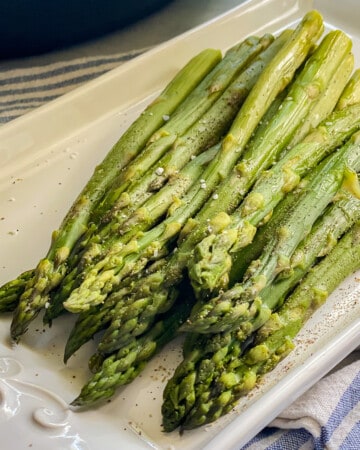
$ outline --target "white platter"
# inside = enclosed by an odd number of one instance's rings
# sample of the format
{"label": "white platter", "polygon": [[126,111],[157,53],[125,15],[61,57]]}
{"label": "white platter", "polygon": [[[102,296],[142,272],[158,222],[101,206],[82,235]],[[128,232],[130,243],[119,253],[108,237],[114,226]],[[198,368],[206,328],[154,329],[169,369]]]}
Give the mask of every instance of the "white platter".
{"label": "white platter", "polygon": [[[34,324],[19,346],[11,347],[8,338],[10,315],[0,317],[0,422],[1,448],[7,450],[33,448],[37,450],[84,449],[203,449],[239,449],[282,410],[357,347],[360,335],[359,273],[348,279],[313,317],[298,336],[296,350],[268,376],[251,395],[243,399],[235,411],[212,425],[180,435],[176,432],[169,434],[162,433],[160,410],[163,386],[180,358],[180,343],[174,342],[152,361],[138,379],[118,393],[109,404],[79,413],[69,410],[67,405],[78,393],[88,375],[86,362],[93,349],[91,342],[64,366],[62,360],[64,339],[72,324],[67,318],[58,319],[51,329],[44,331],[40,321]],[[358,68],[360,64],[360,6],[357,0],[345,0],[340,3],[335,0],[251,0],[222,16],[160,46],[67,95],[0,128],[0,284],[15,277],[24,270],[33,267],[48,248],[50,232],[57,227],[73,200],[91,174],[96,163],[101,160],[120,134],[135,118],[151,98],[189,58],[205,47],[216,47],[224,50],[247,35],[275,32],[296,22],[310,9],[318,9],[323,15],[328,28],[340,28],[351,34]]]}

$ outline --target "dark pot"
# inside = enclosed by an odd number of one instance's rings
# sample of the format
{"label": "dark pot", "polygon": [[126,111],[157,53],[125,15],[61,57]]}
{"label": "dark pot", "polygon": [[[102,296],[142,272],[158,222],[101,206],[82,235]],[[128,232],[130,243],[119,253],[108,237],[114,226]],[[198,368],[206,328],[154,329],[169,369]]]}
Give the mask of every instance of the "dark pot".
{"label": "dark pot", "polygon": [[61,48],[101,36],[119,29],[155,11],[170,1],[168,0],[140,0],[127,2],[119,0],[0,0],[0,58],[23,56],[37,54]]}

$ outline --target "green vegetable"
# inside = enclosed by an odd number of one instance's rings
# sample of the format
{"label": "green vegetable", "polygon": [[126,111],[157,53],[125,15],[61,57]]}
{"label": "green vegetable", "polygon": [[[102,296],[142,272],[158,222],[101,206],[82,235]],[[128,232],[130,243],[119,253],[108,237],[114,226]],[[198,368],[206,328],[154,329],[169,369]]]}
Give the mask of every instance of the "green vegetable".
{"label": "green vegetable", "polygon": [[230,224],[218,234],[211,233],[196,246],[193,259],[188,262],[189,273],[195,290],[204,294],[226,288],[229,280],[228,276],[232,266],[233,255],[241,248],[249,245],[255,235],[258,226],[271,215],[274,208],[289,192],[296,188],[301,179],[328,154],[339,146],[352,134],[360,128],[360,103],[347,107],[342,110],[336,110],[330,115],[315,129],[306,136],[304,140],[294,147],[272,167],[261,174],[256,183],[239,207],[230,217]]}
{"label": "green vegetable", "polygon": [[[260,56],[252,58],[250,62],[206,112],[190,127],[186,133],[178,137],[172,146],[156,164],[156,167],[152,167],[142,176],[122,185],[119,189],[113,189],[108,193],[107,198],[97,210],[98,220],[93,219],[96,224],[90,228],[87,234],[74,250],[75,258],[69,265],[74,268],[66,276],[59,290],[51,296],[50,306],[46,311],[45,322],[50,322],[63,310],[62,305],[72,290],[79,285],[78,280],[82,278],[82,271],[109,249],[117,241],[120,233],[122,242],[126,242],[129,237],[128,229],[136,222],[136,228],[143,231],[149,228],[151,224],[159,219],[152,205],[163,203],[163,193],[169,199],[169,195],[162,188],[169,184],[168,192],[174,180],[176,185],[181,183],[178,172],[193,158],[212,144],[216,144],[229,127],[240,106],[248,94],[265,65],[275,53],[281,44],[279,40],[267,50],[260,52]],[[249,43],[242,46],[244,55],[238,52],[229,54],[227,63],[222,65],[222,72],[213,79],[210,88],[207,81],[205,88],[212,91],[216,85],[216,96],[221,90],[219,84],[221,80],[221,89],[225,87],[223,79],[226,74],[228,82],[229,75],[243,66],[245,55],[249,61]],[[262,49],[266,49],[273,39],[270,35],[265,35],[257,44],[250,48],[252,57]],[[286,30],[283,34],[283,39],[290,34],[290,30]],[[215,94],[211,94],[211,101],[213,102]],[[173,198],[177,196],[175,186]],[[232,61],[236,55],[236,64]],[[233,66],[229,72],[229,64]],[[134,164],[140,162],[135,159]],[[149,216],[148,209],[152,210]],[[106,211],[106,206],[111,209]],[[126,188],[125,192],[119,193]]]}
{"label": "green vegetable", "polygon": [[92,268],[79,288],[74,290],[64,305],[68,309],[73,312],[78,312],[98,303],[102,303],[110,291],[125,277],[139,271],[154,253],[158,254],[163,251],[167,251],[166,244],[177,236],[185,221],[194,215],[209,197],[217,184],[231,171],[260,120],[271,103],[278,94],[290,81],[296,69],[301,65],[314,41],[323,30],[322,17],[314,11],[307,14],[292,36],[265,68],[245,101],[222,144],[220,151],[204,172],[202,181],[196,189],[190,190],[184,201],[184,205],[179,207],[170,218],[163,221],[157,228],[153,229],[141,238],[122,248],[119,253],[117,247]]}
{"label": "green vegetable", "polygon": [[143,369],[149,360],[175,336],[180,325],[185,320],[189,313],[194,298],[186,287],[181,304],[171,310],[157,321],[151,329],[137,339],[135,338],[125,346],[115,353],[104,358],[100,355],[95,354],[92,361],[99,365],[95,373],[87,383],[83,387],[80,394],[71,404],[74,406],[88,406],[98,401],[112,397],[118,387],[130,383]]}
{"label": "green vegetable", "polygon": [[198,398],[182,424],[182,429],[191,429],[211,422],[230,411],[236,404],[239,398],[251,391],[262,376],[274,369],[279,362],[294,348],[293,339],[314,311],[322,305],[333,290],[349,275],[360,268],[360,224],[356,223],[346,234],[325,258],[320,261],[306,276],[295,290],[285,302],[278,312],[274,313],[262,328],[255,335],[255,345],[250,347],[242,357],[231,360],[218,377],[212,383],[211,387]]}
{"label": "green vegetable", "polygon": [[172,115],[165,116],[169,119],[150,138],[144,150],[121,172],[95,212],[94,222],[101,218],[113,205],[122,193],[126,193],[134,181],[142,177],[175,142],[177,138],[185,133],[202,118],[202,117],[221,96],[229,85],[251,62],[254,58],[270,44],[273,39],[272,35],[266,35],[262,38],[250,37],[231,48],[216,66],[185,99]]}
{"label": "green vegetable", "polygon": [[293,192],[288,194],[289,198],[295,198],[294,204],[280,221],[275,233],[269,239],[259,258],[253,260],[249,266],[242,282],[235,284],[232,288],[202,304],[196,306],[183,330],[200,332],[204,333],[225,331],[237,328],[242,321],[257,315],[262,307],[262,302],[260,297],[262,290],[271,284],[276,275],[289,268],[291,256],[300,241],[306,237],[314,223],[344,183],[351,189],[355,195],[359,196],[358,182],[351,170],[360,170],[360,133],[356,132],[342,148],[328,157],[308,175],[300,192]]}
{"label": "green vegetable", "polygon": [[345,232],[356,222],[360,220],[360,201],[344,190],[334,204],[329,206],[315,224],[306,239],[300,243],[293,255],[288,273],[284,277],[280,276],[268,287],[261,292],[262,308],[258,315],[241,323],[240,328],[228,332],[208,334],[188,334],[184,346],[184,358],[175,371],[172,377],[168,382],[164,391],[162,408],[165,430],[171,431],[180,425],[196,402],[199,403],[201,396],[210,389],[211,385],[229,365],[233,361],[238,359],[245,348],[250,346],[252,341],[251,334],[268,321],[272,313],[281,306],[289,293],[317,261],[331,251]]}
{"label": "green vegetable", "polygon": [[164,122],[163,116],[172,113],[215,65],[219,62],[221,55],[217,50],[207,49],[196,56],[179,72],[158,97],[128,129],[110,151],[102,163],[97,166],[92,176],[73,204],[58,230],[53,233],[51,246],[45,258],[40,261],[35,271],[34,277],[27,283],[16,310],[16,320],[17,326],[13,326],[12,337],[16,342],[25,331],[28,325],[47,302],[49,291],[60,283],[66,272],[66,262],[75,243],[86,230],[90,215],[114,180],[121,169],[127,165],[142,149],[150,137]]}

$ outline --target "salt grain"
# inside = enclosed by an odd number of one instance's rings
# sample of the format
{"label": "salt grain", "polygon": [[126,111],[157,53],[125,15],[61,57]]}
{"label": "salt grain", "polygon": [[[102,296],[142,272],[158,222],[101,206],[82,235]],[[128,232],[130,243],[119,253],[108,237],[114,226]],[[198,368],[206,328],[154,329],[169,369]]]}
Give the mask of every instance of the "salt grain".
{"label": "salt grain", "polygon": [[158,174],[159,176],[163,174],[164,172],[164,168],[162,167],[158,167],[155,172],[157,176]]}

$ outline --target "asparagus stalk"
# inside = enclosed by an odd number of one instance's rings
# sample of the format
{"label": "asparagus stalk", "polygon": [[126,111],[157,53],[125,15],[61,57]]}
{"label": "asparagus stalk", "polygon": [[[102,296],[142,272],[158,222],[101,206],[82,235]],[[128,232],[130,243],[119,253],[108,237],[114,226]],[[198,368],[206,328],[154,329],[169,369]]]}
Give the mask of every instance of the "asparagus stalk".
{"label": "asparagus stalk", "polygon": [[[319,99],[310,110],[308,115],[301,125],[297,129],[289,143],[288,146],[290,148],[302,141],[305,137],[312,129],[317,127],[327,116],[333,112],[337,104],[339,105],[340,98],[346,87],[349,82],[353,88],[359,89],[358,84],[350,83],[349,80],[354,66],[354,55],[350,52],[344,59],[337,69],[332,78]],[[345,100],[342,104],[342,110],[345,106]]]}
{"label": "asparagus stalk", "polygon": [[[197,243],[193,239],[194,234],[192,232],[189,238],[184,241],[165,268],[147,277],[145,283],[149,288],[147,293],[142,287],[134,292],[131,296],[118,303],[114,309],[113,321],[105,333],[99,347],[103,352],[107,352],[121,345],[134,334],[138,333],[143,330],[146,323],[152,319],[155,309],[164,307],[167,303],[171,304],[176,296],[176,284],[181,277],[180,269],[184,266],[184,262],[191,253],[193,245]],[[205,226],[216,228],[215,221],[205,222]],[[199,236],[199,226],[195,231],[195,236]],[[263,148],[259,145],[253,147],[260,151]],[[222,196],[222,203],[224,203],[224,196]],[[240,183],[244,180],[240,177]],[[139,322],[142,326],[137,326]]]}
{"label": "asparagus stalk", "polygon": [[[125,189],[127,184],[126,180],[134,178],[134,167],[139,165],[142,169],[140,170],[146,170],[148,166],[156,155],[156,149],[163,151],[168,147],[168,143],[173,142],[177,135],[176,133],[180,133],[184,130],[216,100],[224,89],[238,72],[242,70],[262,49],[267,47],[273,38],[268,35],[261,39],[255,38],[249,38],[229,51],[225,57],[193,91],[178,109],[171,120],[167,123],[150,138],[151,144],[147,146],[145,151],[140,154],[133,164],[130,164],[114,183],[116,187],[120,182],[120,187],[114,190]],[[93,215],[92,219],[94,220],[94,216],[101,214],[103,203],[107,204],[107,196]],[[48,297],[44,297],[41,307],[45,305]],[[162,144],[162,138],[166,144]],[[50,320],[49,317],[45,320]],[[58,280],[55,285],[60,281]]]}
{"label": "asparagus stalk", "polygon": [[205,112],[211,107],[229,85],[248,65],[274,38],[270,35],[266,35],[261,38],[251,36],[230,49],[219,64],[210,72],[188,96],[172,115],[165,115],[166,120],[162,127],[156,131],[149,139],[145,148],[119,175],[94,213],[93,221],[97,222],[112,206],[118,197],[129,188],[133,181],[140,178],[167,151],[174,142],[202,117]]}
{"label": "asparagus stalk", "polygon": [[296,188],[301,179],[327,155],[339,146],[352,134],[360,128],[360,104],[356,104],[340,110],[336,110],[330,115],[300,143],[295,146],[270,169],[262,173],[252,189],[238,208],[231,216],[229,225],[218,234],[211,233],[196,246],[193,257],[188,263],[189,274],[194,288],[198,293],[216,292],[227,287],[228,283],[228,275],[231,269],[233,254],[251,242],[260,224],[270,216],[274,208],[284,197],[287,193]]}
{"label": "asparagus stalk", "polygon": [[[177,296],[177,291],[176,287],[169,289],[169,285],[161,286],[161,282],[168,272],[161,270],[147,277],[144,283],[140,283],[140,289],[134,289],[134,293],[120,301],[116,304],[112,313],[112,322],[110,326],[107,330],[99,346],[100,351],[106,353],[110,352],[124,344],[133,336],[139,335],[149,326],[157,312],[163,308],[169,308]],[[149,286],[149,289],[143,289],[142,286]],[[179,279],[175,282],[178,283]]]}
{"label": "asparagus stalk", "polygon": [[345,190],[336,202],[328,208],[315,224],[306,239],[299,244],[291,260],[291,268],[286,276],[276,280],[261,292],[262,308],[257,316],[241,323],[241,328],[228,332],[209,334],[198,334],[192,333],[187,336],[184,347],[184,358],[175,371],[172,377],[168,382],[164,391],[164,399],[162,408],[165,419],[166,431],[170,431],[180,425],[201,395],[209,390],[211,384],[221,373],[232,360],[238,359],[251,340],[251,335],[268,321],[272,313],[282,305],[287,295],[306,274],[318,259],[328,254],[337,243],[343,234],[360,219],[360,201]]}
{"label": "asparagus stalk", "polygon": [[184,331],[192,331],[205,333],[225,331],[237,328],[242,321],[254,316],[261,310],[262,302],[260,297],[262,290],[271,284],[277,274],[289,268],[290,259],[295,249],[302,239],[306,237],[314,223],[344,183],[357,197],[359,193],[357,181],[352,170],[360,170],[360,147],[359,143],[360,131],[353,134],[347,143],[335,153],[326,158],[323,162],[308,175],[305,186],[299,193],[294,192],[287,195],[297,197],[290,212],[284,218],[276,232],[269,240],[258,259],[253,260],[245,274],[244,280],[240,283],[236,283],[233,287],[195,308],[188,321],[183,327]]}
{"label": "asparagus stalk", "polygon": [[[300,169],[297,175],[303,176],[305,168],[309,169],[320,160],[326,148],[329,146],[327,153],[333,148],[338,145],[355,130],[358,125],[358,120],[357,107],[344,112],[345,118],[340,113],[334,114],[325,121],[323,129],[316,130],[307,137],[306,142],[307,151],[300,147],[296,147],[300,150],[300,156],[303,156],[305,163],[301,166],[302,159],[298,155],[293,158],[297,150],[292,151],[283,161],[283,166],[287,166],[293,164],[292,169],[295,174],[299,165]],[[274,204],[268,196],[276,191],[273,181],[277,174],[281,174],[284,184],[286,178],[282,172],[284,169],[276,171],[276,168],[281,167],[279,162],[271,172],[271,175],[267,174],[259,178],[263,183],[259,181],[255,186],[254,190],[264,196],[263,204],[268,206],[268,208],[263,208],[264,213],[262,217],[259,213],[251,213],[248,221],[253,225],[260,222],[270,211]],[[330,97],[336,100],[338,99],[338,93],[347,77],[352,67],[352,54],[350,58],[346,59],[334,76],[329,85],[322,96],[326,100]],[[345,109],[355,103],[354,98],[354,90],[359,89],[359,78],[356,71],[343,93],[341,99],[341,108]],[[65,279],[64,285],[68,288],[62,295],[58,295],[58,301],[52,299],[50,306],[46,311],[45,316],[45,321],[53,320],[63,309],[62,304],[74,286],[68,287]],[[315,114],[319,120],[324,114],[317,105],[324,103],[320,100],[313,109],[311,114]],[[252,66],[260,62],[265,63],[258,57],[246,72],[252,73]],[[317,155],[316,159],[306,160],[306,158],[313,152]],[[153,204],[162,203],[162,200],[155,195]],[[216,257],[216,263],[212,267],[218,270],[221,266]],[[241,83],[242,75],[234,82],[235,86]],[[206,241],[210,240],[212,235],[205,239],[199,245],[203,246]],[[277,43],[275,42],[266,52],[268,54]],[[135,224],[139,217],[144,215],[135,215]],[[286,192],[284,188],[280,191],[280,196]],[[216,247],[212,243],[212,253]],[[128,222],[134,224],[134,218]],[[205,287],[203,283],[201,286],[203,292]],[[242,217],[240,224],[246,219]],[[320,146],[320,151],[315,148]],[[339,80],[338,72],[341,72]],[[147,215],[153,217],[153,213]],[[337,109],[341,110],[339,104]],[[332,91],[335,86],[335,92]],[[329,141],[331,138],[331,145]]]}
{"label": "asparagus stalk", "polygon": [[191,306],[193,302],[191,294],[186,288],[182,302],[158,320],[150,330],[137,339],[133,339],[129,344],[113,354],[103,359],[100,354],[102,362],[100,367],[90,379],[83,387],[79,395],[71,404],[74,406],[88,406],[93,404],[98,401],[107,399],[113,396],[117,388],[131,382],[143,369],[151,358],[158,352],[170,341],[174,338],[181,323],[183,323],[190,311]]}
{"label": "asparagus stalk", "polygon": [[[357,125],[356,117],[351,116],[343,118],[341,113],[335,113],[325,122],[323,127],[308,136],[306,140],[306,145],[313,145],[309,149],[309,154],[316,151],[316,146],[326,145],[329,140],[337,136],[339,140],[333,146],[340,145],[341,141],[345,140],[346,137],[356,129]],[[355,94],[360,92],[359,85],[359,75],[360,71],[356,71],[343,92],[337,106],[337,110],[345,109],[354,104],[358,103],[359,98]],[[231,278],[239,280],[242,276],[242,271],[237,268],[236,260],[244,262],[243,266],[246,267],[246,261],[251,259],[245,257],[243,253],[237,251],[234,255],[235,265],[232,272]],[[264,182],[264,188],[262,194],[265,195],[273,190],[269,188],[273,182],[267,184],[266,177],[261,177],[257,186]],[[252,256],[256,253],[253,247],[247,252]],[[283,162],[292,160],[292,154],[290,154]],[[263,202],[266,205],[270,205],[270,198]],[[303,166],[309,166],[311,161],[308,160]],[[344,65],[340,67],[346,72],[345,60]],[[356,113],[358,107],[356,106],[352,112]],[[326,91],[327,95],[330,95],[327,89]],[[95,317],[93,322],[97,323]],[[88,339],[93,335],[89,334]],[[271,118],[275,110],[270,115]],[[347,110],[343,112],[347,115]],[[278,164],[274,168],[280,167]],[[266,211],[266,215],[270,211]],[[99,313],[101,317],[103,313]],[[302,154],[305,152],[302,149]],[[99,319],[100,324],[102,319]],[[331,83],[333,86],[333,79]],[[52,303],[49,310],[46,313],[51,309]],[[120,297],[116,294],[117,298]],[[337,79],[335,74],[335,79]],[[76,334],[75,332],[74,339]]]}
{"label": "asparagus stalk", "polygon": [[96,333],[106,328],[111,319],[111,310],[119,299],[130,292],[133,286],[130,279],[128,283],[124,283],[120,289],[110,297],[107,300],[106,304],[102,305],[98,305],[85,312],[80,313],[74,326],[67,340],[64,353],[64,363],[66,363],[71,356],[84,344],[90,340]]}
{"label": "asparagus stalk", "polygon": [[250,63],[231,83],[217,100],[189,129],[186,133],[178,137],[171,148],[156,164],[156,168],[145,173],[143,177],[131,185],[110,210],[101,220],[106,223],[105,230],[101,230],[101,239],[117,230],[121,225],[153,192],[157,191],[183,167],[190,159],[194,157],[205,148],[216,144],[227,130],[243,102],[266,64],[275,54],[283,43],[283,39],[290,34],[291,30],[285,30],[283,38],[269,46],[273,38],[267,35],[258,42],[262,47],[262,51]]}
{"label": "asparagus stalk", "polygon": [[360,81],[360,69],[356,69],[344,90],[336,106],[336,109],[343,109],[348,106],[355,104],[360,103],[360,91],[359,87]]}
{"label": "asparagus stalk", "polygon": [[[114,199],[108,202],[104,201],[102,207],[97,209],[97,226],[90,229],[88,233],[75,251],[77,255],[82,254],[82,261],[77,257],[76,262],[71,265],[80,267],[80,271],[83,264],[89,265],[94,253],[98,258],[98,242],[101,242],[102,252],[111,247],[119,233],[123,234],[124,223],[148,200],[169,181],[177,177],[179,172],[186,163],[212,144],[216,144],[230,125],[241,104],[248,94],[265,65],[269,61],[279,48],[286,36],[290,34],[291,30],[286,30],[281,40],[277,40],[269,49],[262,52],[250,64],[228,87],[220,97],[204,115],[183,135],[178,137],[167,153],[149,170],[139,179],[133,180],[116,202],[116,192],[110,191],[107,197]],[[77,271],[65,277],[64,285],[73,284],[74,278],[78,275]],[[264,49],[273,39],[267,35],[258,42]],[[109,206],[110,210],[106,212],[105,202]],[[110,207],[111,202],[115,200],[114,206]],[[120,189],[125,188],[125,183]],[[63,300],[67,299],[62,294]],[[68,292],[73,288],[67,288]]]}
{"label": "asparagus stalk", "polygon": [[29,270],[20,274],[17,278],[6,283],[1,287],[0,292],[0,312],[9,312],[13,311],[16,307],[18,303],[19,296],[24,292],[26,284],[34,275],[34,270]]}
{"label": "asparagus stalk", "polygon": [[[80,314],[67,342],[65,350],[64,362],[82,345],[86,342],[97,332],[104,328],[110,319],[109,316],[115,304],[119,304],[132,290],[125,283],[126,287],[115,292],[107,299],[105,304],[100,307],[96,306],[87,313]],[[192,182],[198,178],[202,170],[204,165],[208,164],[214,157],[217,147],[213,147],[188,163],[176,179],[180,182],[180,187],[184,188],[185,176],[191,177]],[[173,184],[165,186],[158,194],[166,192],[168,199],[163,195],[156,195],[145,203],[144,207],[151,211],[152,208],[164,213],[168,206],[165,202],[170,200],[175,193]],[[128,241],[131,237],[140,232],[148,225],[150,220],[154,220],[158,216],[153,214],[143,215],[143,220],[135,224],[124,237],[124,242]],[[51,320],[63,310],[62,303],[57,300],[55,292],[55,297],[45,312],[46,320]],[[59,297],[62,301],[61,292]],[[150,218],[146,221],[146,217]]]}
{"label": "asparagus stalk", "polygon": [[[240,105],[246,97],[265,65],[277,51],[285,38],[289,36],[291,30],[284,30],[282,38],[265,50],[274,38],[270,35],[266,35],[254,46],[247,48],[256,38],[252,38],[249,42],[245,41],[240,48],[241,52],[230,52],[225,56],[224,61],[228,58],[227,64],[223,64],[221,73],[212,77],[212,86],[207,87],[208,91],[220,91],[219,83],[224,83],[222,71],[227,70],[230,63],[238,70],[250,59],[248,67],[238,75],[215,102],[185,134],[177,138],[171,148],[156,164],[157,168],[153,167],[138,179],[132,180],[116,189],[111,190],[97,211],[98,220],[91,218],[97,223],[97,227],[92,227],[82,241],[74,251],[76,255],[75,260],[70,266],[77,267],[68,273],[59,291],[52,295],[50,305],[46,312],[44,319],[46,323],[50,323],[62,310],[61,305],[77,284],[77,278],[81,278],[81,272],[84,265],[89,266],[94,257],[98,259],[99,241],[103,252],[112,245],[117,238],[119,233],[124,234],[130,223],[141,220],[147,209],[139,209],[147,200],[151,201],[154,192],[160,189],[168,180],[171,184],[172,178],[178,178],[178,173],[187,162],[212,143],[216,143],[229,126]],[[127,187],[126,192],[122,193],[116,202],[115,198]],[[153,149],[147,156],[154,157]],[[232,59],[237,55],[236,65]],[[162,199],[157,198],[158,204],[162,203]],[[154,215],[152,221],[156,221],[158,217]],[[262,49],[259,57],[255,55]],[[107,207],[111,209],[103,214]],[[134,164],[140,163],[136,159]],[[210,99],[213,101],[214,93]]]}
{"label": "asparagus stalk", "polygon": [[90,215],[114,180],[121,169],[127,165],[141,150],[150,137],[164,122],[164,115],[171,115],[181,103],[206,75],[221,60],[221,53],[217,50],[207,49],[196,56],[179,72],[161,93],[129,128],[112,148],[101,164],[97,166],[92,176],[75,201],[57,231],[53,233],[51,246],[46,256],[38,264],[35,270],[34,276],[27,284],[17,308],[16,314],[18,318],[22,317],[23,325],[14,335],[12,339],[17,340],[26,329],[28,324],[45,304],[48,298],[47,294],[55,286],[59,284],[66,271],[66,262],[75,243],[86,230]]}
{"label": "asparagus stalk", "polygon": [[[107,326],[113,319],[112,327],[117,329],[121,326],[123,331],[126,329],[126,333],[122,335],[123,339],[117,341],[116,347],[120,347],[125,342],[131,340],[133,336],[137,336],[144,332],[153,320],[144,320],[145,316],[143,313],[142,317],[141,326],[136,321],[132,320],[124,326],[121,325],[124,317],[121,312],[126,311],[126,305],[136,302],[137,297],[141,298],[152,295],[153,275],[157,281],[157,271],[161,270],[161,265],[167,261],[164,258],[157,261],[147,268],[143,284],[138,282],[141,278],[141,274],[135,277],[130,277],[132,284],[131,292],[122,290],[113,292],[106,298],[103,304],[98,305],[80,313],[79,320],[77,321],[66,346],[65,353],[68,357],[98,331],[104,328],[103,323]],[[170,308],[179,291],[178,289],[166,296],[167,300],[162,307],[161,299],[162,291],[155,294],[156,298],[160,298],[159,303],[154,304],[154,314],[163,311],[163,312]],[[266,114],[271,116],[275,110],[277,110],[280,104],[278,97],[270,107]],[[107,354],[106,343],[99,342],[99,351],[103,351]],[[141,309],[141,302],[138,302],[139,314]],[[139,285],[141,285],[141,289],[139,294]],[[125,282],[130,279],[128,277]]]}
{"label": "asparagus stalk", "polygon": [[[213,381],[212,386],[198,398],[182,424],[182,429],[191,429],[213,421],[227,413],[233,408],[240,397],[246,395],[256,384],[263,375],[273,370],[276,366],[294,347],[293,339],[314,311],[325,302],[330,293],[348,276],[360,267],[360,224],[356,223],[335,246],[332,251],[309,272],[296,289],[285,302],[278,312],[274,313],[269,320],[257,333],[255,339],[255,346],[250,347],[241,358],[232,360],[217,379]],[[165,427],[167,423],[164,417]]]}
{"label": "asparagus stalk", "polygon": [[[268,309],[270,311],[282,304],[286,296],[291,290],[306,274],[317,259],[326,256],[336,244],[340,237],[356,222],[360,221],[360,200],[347,191],[342,190],[333,204],[329,206],[322,216],[318,220],[305,240],[301,242],[292,256],[290,262],[290,266],[288,270],[278,276],[273,283],[262,291],[261,296],[263,300],[262,310]],[[264,324],[255,319],[255,327],[259,326]]]}
{"label": "asparagus stalk", "polygon": [[[293,104],[303,95],[307,95],[311,89],[312,83],[326,85],[325,78],[320,83],[319,79],[323,76],[321,69],[318,73],[314,73],[321,54],[327,47],[332,38],[342,40],[347,49],[343,48],[338,56],[341,60],[347,52],[349,41],[346,36],[337,34],[326,36],[317,51],[309,60],[306,66],[290,88],[288,95],[271,121],[250,142],[247,150],[244,154],[242,160],[228,178],[218,188],[213,197],[200,212],[196,220],[196,226],[190,236],[186,237],[175,257],[177,261],[171,266],[178,267],[178,271],[182,270],[191,258],[194,246],[212,231],[218,230],[218,233],[227,226],[230,219],[228,215],[222,213],[230,210],[240,202],[261,172],[272,164],[277,155],[284,149],[294,130],[299,126],[301,119],[305,117],[309,109],[297,109],[300,104]],[[331,70],[329,65],[325,65],[321,67],[325,71],[329,69],[324,78],[331,77]],[[333,61],[335,56],[330,53],[326,56]],[[315,98],[310,98],[307,107],[309,108]],[[308,89],[304,86],[309,82]],[[333,71],[336,65],[332,65]],[[230,204],[228,208],[223,206]]]}
{"label": "asparagus stalk", "polygon": [[[92,338],[94,334],[106,327],[112,316],[115,315],[112,309],[116,304],[118,309],[126,303],[126,299],[130,295],[131,289],[123,289],[121,288],[107,297],[104,304],[93,307],[81,313],[71,333],[66,345],[64,361],[66,361],[79,347]],[[62,285],[60,291],[55,292],[49,306],[46,310],[44,320],[48,323],[64,311],[62,304],[74,287],[72,283],[66,282],[68,277],[66,277]],[[255,75],[262,70],[265,63],[265,56],[268,61],[278,49],[283,42],[289,35],[289,31],[286,31],[264,53],[259,56],[249,68],[246,78],[250,78],[251,74]],[[126,238],[131,235],[144,229],[135,227],[128,233],[122,236],[122,242],[127,242]],[[158,204],[163,202],[158,196],[156,202],[152,199],[145,203],[145,208],[147,203]],[[242,85],[241,75],[237,84]],[[274,102],[275,110],[279,105]],[[134,287],[135,280],[132,284],[132,290]],[[159,193],[166,189],[164,187]],[[142,222],[138,225],[143,225]]]}
{"label": "asparagus stalk", "polygon": [[[218,150],[216,145],[193,159],[160,190],[147,200],[141,208],[137,209],[133,215],[123,224],[121,236],[117,236],[118,245],[120,242],[124,245],[141,233],[147,230],[163,217],[172,204],[178,202],[190,187],[198,180],[204,169],[213,158]],[[81,268],[83,264],[89,265],[91,260],[97,252],[96,243],[87,251],[91,255],[86,254],[82,256],[82,260],[64,279],[59,288],[52,293],[50,302],[44,316],[44,322],[49,323],[60,314],[64,311],[63,304],[69,294],[75,287],[81,276]]]}
{"label": "asparagus stalk", "polygon": [[[146,258],[144,253],[151,254],[155,251],[166,249],[166,243],[177,236],[180,230],[187,219],[195,214],[211,194],[214,188],[232,169],[264,113],[278,93],[289,83],[295,71],[306,57],[314,39],[322,32],[322,18],[317,12],[313,11],[306,15],[290,39],[280,50],[264,70],[240,110],[222,144],[220,151],[205,171],[203,181],[195,190],[191,190],[188,197],[184,201],[184,206],[179,208],[169,220],[165,220],[158,228],[152,230],[130,247],[123,248],[120,255],[113,251],[93,268],[80,287],[74,290],[64,306],[71,311],[77,312],[97,303],[102,303],[110,291],[120,282],[123,277],[133,273],[134,266],[138,271],[140,258],[145,263]],[[110,263],[115,260],[115,264]]]}
{"label": "asparagus stalk", "polygon": [[[229,274],[229,287],[241,280],[248,266],[252,260],[258,258],[266,243],[280,225],[281,217],[289,212],[289,206],[292,202],[292,198],[286,198],[281,202],[281,206],[274,209],[262,219],[260,228],[256,233],[255,239],[251,244],[241,248],[231,254],[232,258],[231,268]],[[339,111],[360,103],[360,70],[358,69],[353,74],[347,85],[343,91],[335,109]],[[312,136],[316,142],[316,138],[311,132],[306,140],[311,141]],[[318,140],[322,140],[322,135],[320,132]],[[275,168],[280,167],[281,159]],[[327,126],[331,124],[331,121],[326,121]],[[323,140],[327,141],[328,137],[325,135]],[[262,184],[262,177],[260,177],[259,184]],[[270,224],[268,221],[271,216]],[[342,124],[340,128],[346,125]],[[266,189],[270,189],[269,185]]]}
{"label": "asparagus stalk", "polygon": [[243,342],[237,341],[235,333],[228,332],[208,335],[189,334],[186,339],[184,346],[184,359],[177,367],[172,377],[168,381],[165,387],[163,394],[162,414],[163,418],[163,427],[165,431],[172,431],[182,424],[185,419],[203,393],[211,389],[213,380],[217,378],[227,366],[232,359],[239,358],[243,350],[242,348]]}

